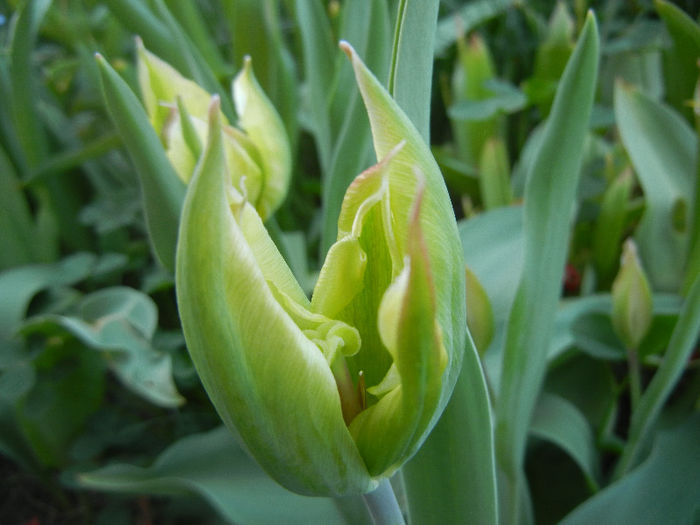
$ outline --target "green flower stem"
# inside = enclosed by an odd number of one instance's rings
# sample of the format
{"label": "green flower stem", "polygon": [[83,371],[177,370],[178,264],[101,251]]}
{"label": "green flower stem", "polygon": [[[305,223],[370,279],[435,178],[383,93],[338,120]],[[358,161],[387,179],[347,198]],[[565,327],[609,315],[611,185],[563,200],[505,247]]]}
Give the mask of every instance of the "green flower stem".
{"label": "green flower stem", "polygon": [[641,394],[641,372],[638,353],[635,348],[628,348],[627,355],[629,372],[630,392],[631,405],[633,412],[638,407]]}
{"label": "green flower stem", "polygon": [[696,345],[697,335],[700,330],[700,278],[696,278],[689,291],[662,362],[639,401],[637,409],[633,411],[630,426],[629,437],[614,473],[613,479],[619,479],[638,464],[639,459],[649,440],[662,409],[687,366],[688,361]]}
{"label": "green flower stem", "polygon": [[374,491],[367,493],[362,496],[373,520],[374,525],[405,525],[404,518],[389,480],[385,478]]}

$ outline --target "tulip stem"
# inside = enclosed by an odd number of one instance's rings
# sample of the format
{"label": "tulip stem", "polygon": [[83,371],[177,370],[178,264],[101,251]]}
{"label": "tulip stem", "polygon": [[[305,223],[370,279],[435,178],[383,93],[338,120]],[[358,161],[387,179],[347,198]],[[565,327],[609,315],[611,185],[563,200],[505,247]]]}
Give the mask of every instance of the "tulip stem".
{"label": "tulip stem", "polygon": [[363,498],[372,518],[374,525],[405,525],[405,521],[402,513],[391,485],[388,479],[383,479],[374,491],[364,494]]}

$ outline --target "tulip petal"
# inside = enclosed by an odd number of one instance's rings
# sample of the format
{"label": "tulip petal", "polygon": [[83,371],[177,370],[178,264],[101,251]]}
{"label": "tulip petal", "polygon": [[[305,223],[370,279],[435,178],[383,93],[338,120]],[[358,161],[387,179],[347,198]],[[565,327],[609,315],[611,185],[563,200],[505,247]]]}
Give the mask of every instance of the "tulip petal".
{"label": "tulip petal", "polygon": [[189,351],[209,396],[226,425],[239,434],[252,454],[269,474],[287,488],[305,494],[340,494],[372,490],[377,484],[370,476],[343,420],[337,386],[323,353],[304,333],[280,304],[269,283],[300,306],[308,303],[252,208],[226,181],[226,166],[217,104],[212,104],[210,130],[204,155],[189,186],[183,210],[178,247],[176,273],[178,304]]}
{"label": "tulip petal", "polygon": [[[375,395],[383,394],[376,404],[359,414],[351,423],[350,429],[371,474],[391,475],[418,447],[440,399],[442,376],[448,357],[441,341],[440,329],[435,320],[435,301],[432,277],[419,219],[423,189],[419,188],[406,243],[406,263],[403,270],[384,294],[380,308],[378,326],[382,340],[394,359],[394,363],[381,383],[368,391]],[[397,372],[401,381],[396,381]]]}
{"label": "tulip petal", "polygon": [[416,168],[421,174],[425,184],[425,193],[421,203],[420,224],[427,255],[433,278],[437,319],[448,359],[439,405],[429,426],[434,424],[448,400],[460,371],[466,336],[466,312],[464,262],[453,210],[442,176],[428,146],[405,114],[382,85],[367,68],[351,46],[343,41],[340,46],[350,58],[359,88],[368,113],[377,158],[384,158],[400,141],[406,143],[396,154],[389,169],[389,188],[394,231],[399,253],[406,253],[407,233],[412,206],[417,190]]}
{"label": "tulip petal", "polygon": [[[201,119],[206,119],[208,112],[211,95],[197,84],[183,76],[173,67],[150,52],[143,46],[143,42],[137,38],[138,65],[137,66],[139,83],[146,110],[155,129],[160,132],[168,118],[171,110],[174,107],[177,95],[181,97],[191,115]],[[162,102],[168,102],[170,107],[166,106]]]}
{"label": "tulip petal", "polygon": [[250,57],[246,57],[242,71],[235,78],[233,84],[233,94],[234,102],[239,118],[239,124],[259,151],[264,179],[263,189],[258,200],[254,203],[263,218],[272,214],[279,206],[287,194],[291,176],[291,153],[284,125],[276,110],[258,83],[254,75]]}
{"label": "tulip petal", "polygon": [[[375,78],[349,44],[342,42],[341,47],[351,60],[360,92],[368,113],[377,158],[383,159],[400,143],[405,143],[394,155],[387,168],[389,202],[394,251],[409,258],[409,282],[404,297],[412,297],[411,306],[402,309],[395,364],[401,377],[401,386],[387,394],[352,422],[351,429],[371,473],[375,474],[383,468],[394,468],[413,454],[422,443],[440,416],[452,392],[461,368],[466,336],[466,312],[464,260],[453,210],[442,176],[429,148],[415,127],[379,81]],[[388,452],[389,440],[383,441],[393,431],[384,427],[382,421],[393,418],[412,436],[402,436],[403,458],[397,452]],[[375,344],[360,329],[364,348],[348,362],[360,361],[367,344]],[[403,412],[422,391],[423,396],[413,415]],[[410,366],[418,367],[419,362],[424,366],[420,374],[410,370]],[[376,280],[380,290],[386,290],[389,284]],[[398,273],[404,267],[395,265],[392,282]],[[366,381],[371,388],[385,381]],[[416,348],[403,349],[401,341]],[[415,211],[415,202],[420,202],[420,214]],[[417,200],[421,183],[426,187]],[[370,259],[367,266],[369,274],[372,263]],[[415,322],[405,321],[416,317]],[[360,320],[351,324],[359,326]]]}

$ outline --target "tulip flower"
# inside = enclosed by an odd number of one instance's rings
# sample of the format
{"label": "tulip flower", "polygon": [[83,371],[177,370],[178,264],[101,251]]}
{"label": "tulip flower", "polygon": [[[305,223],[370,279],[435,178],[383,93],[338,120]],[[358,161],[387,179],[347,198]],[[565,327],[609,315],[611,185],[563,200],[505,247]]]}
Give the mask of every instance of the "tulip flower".
{"label": "tulip flower", "polygon": [[177,299],[187,345],[202,382],[221,418],[272,477],[290,490],[309,495],[337,495],[368,492],[394,473],[417,451],[440,416],[450,396],[460,370],[466,335],[464,263],[454,214],[440,171],[417,130],[348,44],[342,47],[350,58],[370,120],[378,163],[359,175],[346,191],[339,218],[337,241],[329,250],[311,299],[307,298],[267,233],[257,210],[234,185],[229,185],[224,122],[215,99],[209,111],[209,129],[203,155],[188,187],[181,220],[176,261]]}
{"label": "tulip flower", "polygon": [[[251,60],[247,56],[242,71],[235,77],[232,88],[234,104],[238,115],[240,129],[230,125],[222,112],[219,117],[222,122],[223,144],[231,184],[253,205],[264,220],[274,212],[287,194],[291,173],[291,156],[288,139],[281,119],[254,76]],[[211,95],[193,81],[184,77],[171,66],[147,50],[138,39],[138,77],[144,103],[149,119],[164,145],[167,156],[181,180],[188,184],[201,153],[202,145],[207,139],[207,117]]]}

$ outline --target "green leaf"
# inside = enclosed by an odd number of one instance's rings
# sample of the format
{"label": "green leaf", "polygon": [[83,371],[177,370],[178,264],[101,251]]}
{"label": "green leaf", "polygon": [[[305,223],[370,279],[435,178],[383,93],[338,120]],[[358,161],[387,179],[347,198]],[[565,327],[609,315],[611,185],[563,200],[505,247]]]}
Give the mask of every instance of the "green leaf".
{"label": "green leaf", "polygon": [[158,457],[151,466],[145,468],[126,464],[116,464],[78,475],[78,481],[83,487],[96,490],[134,494],[142,493],[162,495],[196,494],[204,499],[231,523],[281,523],[299,524],[318,523],[341,524],[346,522],[330,498],[308,498],[288,492],[273,481],[242,451],[226,428],[220,427],[209,432],[190,436],[173,444]]}
{"label": "green leaf", "polygon": [[218,43],[214,32],[206,24],[196,3],[188,2],[182,2],[178,0],[166,0],[166,5],[189,38],[206,62],[216,77],[222,77],[228,74],[230,69],[224,61],[218,47]]}
{"label": "green leaf", "polygon": [[663,50],[664,85],[667,101],[686,118],[692,119],[692,109],[688,105],[688,101],[692,99],[698,75],[697,61],[700,56],[700,28],[696,22],[681,9],[675,5],[664,0],[657,0],[654,4],[657,12],[663,21],[674,44],[669,48]]}
{"label": "green leaf", "polygon": [[70,445],[83,428],[89,416],[95,412],[100,406],[104,389],[104,375],[102,371],[99,356],[70,344],[63,346],[48,345],[34,363],[37,370],[36,381],[33,389],[17,402],[15,415],[24,437],[31,445],[34,454],[43,466],[60,466],[67,463]]}
{"label": "green leaf", "polygon": [[104,359],[123,384],[145,399],[160,406],[173,407],[180,405],[185,401],[178,393],[173,382],[171,356],[153,348],[151,341],[157,325],[157,309],[150,297],[138,291],[124,287],[104,288],[87,296],[77,305],[78,316],[54,315],[40,316],[29,320],[21,330],[26,334],[41,332],[49,336],[66,331],[76,337],[87,346],[104,353]]}
{"label": "green leaf", "polygon": [[525,95],[516,87],[508,83],[494,79],[489,79],[484,84],[484,88],[492,94],[492,96],[478,100],[464,100],[456,103],[449,108],[448,113],[450,117],[457,120],[478,121],[486,120],[495,116],[501,113],[512,113],[520,110],[524,108],[527,102]]}
{"label": "green leaf", "polygon": [[104,100],[111,117],[136,167],[140,180],[149,235],[154,252],[163,266],[170,271],[174,271],[174,259],[180,212],[186,188],[177,175],[167,158],[159,139],[150,123],[142,105],[128,86],[102,57],[98,55]]}
{"label": "green leaf", "polygon": [[611,525],[674,523],[696,523],[700,507],[697,496],[700,491],[700,471],[697,467],[700,462],[700,415],[696,413],[679,426],[668,429],[660,433],[649,456],[640,466],[581,505],[562,521],[561,525],[587,525],[593,523],[603,523]]}
{"label": "green leaf", "polygon": [[577,464],[581,469],[591,487],[597,490],[599,475],[599,460],[596,448],[595,436],[587,420],[574,404],[561,397],[545,393],[540,396],[534,412],[530,430],[530,434],[551,442],[563,449]]}
{"label": "green leaf", "polygon": [[[344,56],[338,56],[336,64],[336,73],[333,84],[334,89],[330,107],[331,124],[336,128],[329,169],[324,175],[323,184],[323,222],[321,255],[325,254],[337,237],[337,220],[345,192],[355,176],[368,167],[373,157],[371,149],[371,136],[366,113],[355,86],[352,68]],[[353,0],[344,3],[339,33],[341,38],[349,42],[360,56],[364,58],[371,71],[380,79],[386,78],[389,66],[390,50],[390,28],[388,8],[385,2],[372,2],[371,14],[367,15],[367,6],[365,0]]]}
{"label": "green leaf", "polygon": [[3,148],[0,145],[0,210],[0,245],[4,247],[0,253],[0,270],[33,262],[39,262],[47,248],[42,245],[42,240],[38,235],[29,206],[18,176]]}
{"label": "green leaf", "polygon": [[492,210],[459,222],[459,228],[465,260],[486,290],[492,305],[496,326],[504,322],[514,298],[522,270],[524,242],[523,231],[523,211],[521,206],[512,206]]}
{"label": "green leaf", "polygon": [[441,55],[454,43],[458,36],[460,30],[465,34],[469,34],[473,29],[482,24],[505,13],[509,9],[517,5],[518,0],[477,0],[468,3],[453,13],[440,19],[437,26],[434,49],[435,55]]}
{"label": "green leaf", "polygon": [[561,79],[549,118],[544,128],[541,146],[537,152],[526,182],[524,212],[524,269],[509,318],[496,415],[496,447],[499,466],[504,475],[502,501],[508,505],[502,519],[514,520],[519,513],[522,491],[520,475],[528,428],[545,372],[547,347],[553,328],[567,252],[571,215],[596,84],[599,43],[596,20],[590,11],[578,43]]}
{"label": "green leaf", "polygon": [[394,99],[410,119],[425,141],[429,144],[431,95],[435,34],[439,4],[439,0],[400,0],[396,22],[390,74],[388,88]]}
{"label": "green leaf", "polygon": [[684,226],[679,229],[674,223],[674,210],[679,203],[687,202],[693,191],[693,176],[695,172],[696,139],[692,130],[679,115],[634,87],[618,82],[615,91],[615,110],[618,127],[622,141],[629,155],[645,194],[645,210],[636,232],[636,239],[642,261],[648,273],[653,289],[661,291],[675,292],[680,288],[687,253],[689,214],[691,206],[686,205],[681,221]]}
{"label": "green leaf", "polygon": [[12,37],[10,45],[10,77],[12,93],[11,109],[15,131],[23,151],[23,160],[29,168],[37,165],[45,158],[48,148],[46,137],[37,109],[38,88],[35,75],[32,70],[34,62],[32,55],[35,46],[40,24],[51,4],[51,0],[37,0],[23,3]]}
{"label": "green leaf", "polygon": [[494,448],[491,411],[483,373],[476,353],[473,348],[466,351],[462,371],[452,396],[441,418],[426,441],[413,459],[402,469],[408,500],[410,523],[423,524],[470,523],[492,525],[498,524],[498,513]]}
{"label": "green leaf", "polygon": [[333,79],[336,47],[333,38],[331,28],[322,4],[319,0],[295,0],[295,15],[301,34],[305,80],[307,84],[309,106],[312,122],[312,130],[318,150],[322,172],[327,174],[331,159],[332,145],[331,125],[329,111],[329,91]]}
{"label": "green leaf", "polygon": [[0,303],[0,341],[10,340],[20,326],[31,300],[40,291],[51,286],[69,286],[88,277],[96,264],[96,256],[86,253],[79,253],[70,256],[56,263],[32,265],[10,269],[0,274],[0,295],[3,299]]}

